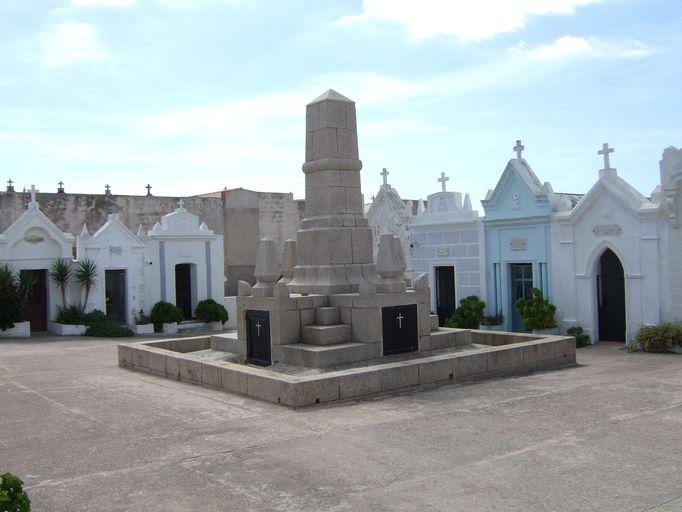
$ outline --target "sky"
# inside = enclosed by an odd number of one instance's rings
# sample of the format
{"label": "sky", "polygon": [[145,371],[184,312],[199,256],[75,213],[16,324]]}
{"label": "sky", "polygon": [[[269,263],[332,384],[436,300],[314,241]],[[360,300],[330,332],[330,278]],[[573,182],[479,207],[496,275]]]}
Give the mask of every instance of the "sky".
{"label": "sky", "polygon": [[379,190],[382,167],[389,170],[388,180],[405,199],[423,198],[441,188],[437,179],[443,171],[449,176],[448,189],[470,194],[475,209],[501,176],[518,138],[525,146],[524,156],[542,182],[550,181],[556,192],[584,193],[592,186],[604,161],[596,154],[604,141],[616,149],[610,160],[621,176],[647,196],[659,182],[659,161],[665,146],[682,147],[682,3],[678,0],[356,0],[0,0],[0,181],[14,180],[17,191],[34,184],[43,192],[55,191],[61,179],[67,192],[102,193],[107,183],[114,194],[145,194],[148,182],[154,195],[181,196],[241,187],[304,196],[305,105],[331,87],[356,102],[363,191],[367,200]]}

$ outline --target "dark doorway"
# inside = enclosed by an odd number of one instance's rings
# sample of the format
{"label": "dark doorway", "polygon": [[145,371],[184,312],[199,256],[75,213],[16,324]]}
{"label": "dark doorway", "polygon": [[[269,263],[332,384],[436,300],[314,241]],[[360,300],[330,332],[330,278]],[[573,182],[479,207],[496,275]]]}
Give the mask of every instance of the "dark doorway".
{"label": "dark doorway", "polygon": [[436,294],[436,312],[439,318],[439,325],[444,326],[447,319],[454,313],[456,305],[455,288],[455,269],[451,266],[441,266],[435,268]]}
{"label": "dark doorway", "polygon": [[418,350],[418,337],[417,304],[412,305],[389,307],[382,308],[383,346],[383,351],[384,355],[389,355]]}
{"label": "dark doorway", "polygon": [[512,319],[512,330],[515,332],[523,332],[526,330],[521,316],[516,305],[516,301],[520,298],[528,298],[532,297],[533,279],[532,263],[517,263],[515,264],[510,264],[511,289],[510,291]]}
{"label": "dark doorway", "polygon": [[47,274],[47,270],[22,270],[21,272],[30,284],[30,292],[25,311],[25,319],[30,322],[31,332],[42,332],[47,330],[48,317]]}
{"label": "dark doorway", "polygon": [[179,264],[175,266],[175,280],[176,302],[176,306],[182,310],[184,319],[191,319],[193,315],[192,308],[192,289],[191,266],[190,264]]}
{"label": "dark doorway", "polygon": [[107,316],[116,322],[122,324],[126,322],[126,270],[105,270],[105,289],[106,311]]}
{"label": "dark doorway", "polygon": [[602,255],[599,261],[597,275],[598,322],[599,330],[599,339],[606,341],[617,341],[624,342],[626,325],[624,272],[621,262],[613,251],[607,249]]}
{"label": "dark doorway", "polygon": [[245,314],[246,318],[247,334],[247,362],[261,366],[267,366],[271,364],[270,329],[269,326],[269,311],[247,310]]}

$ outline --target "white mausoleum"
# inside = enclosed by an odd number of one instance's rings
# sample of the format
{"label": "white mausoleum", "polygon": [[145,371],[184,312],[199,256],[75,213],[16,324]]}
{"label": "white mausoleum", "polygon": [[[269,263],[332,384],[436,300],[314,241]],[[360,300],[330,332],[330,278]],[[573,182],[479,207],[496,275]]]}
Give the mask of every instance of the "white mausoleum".
{"label": "white mausoleum", "polygon": [[482,297],[485,289],[484,280],[483,225],[477,211],[473,211],[468,193],[462,201],[462,193],[446,191],[446,183],[449,179],[441,172],[441,191],[428,196],[426,210],[420,209],[420,213],[410,219],[410,252],[414,277],[423,272],[428,274],[431,297],[432,309],[439,317],[439,322],[442,326],[446,319],[451,316],[461,299],[473,295]]}
{"label": "white mausoleum", "polygon": [[40,209],[35,196],[37,190],[32,186],[30,202],[27,209],[0,237],[0,263],[10,265],[18,272],[24,272],[33,284],[30,302],[26,308],[26,319],[30,321],[32,331],[43,331],[47,329],[48,321],[56,315],[57,309],[61,304],[61,293],[49,279],[49,270],[53,261],[61,259],[73,259],[74,236],[61,231]]}
{"label": "white mausoleum", "polygon": [[[553,298],[557,308],[556,318],[563,329],[578,325],[594,340],[631,341],[641,326],[655,325],[665,320],[682,319],[682,303],[679,292],[682,275],[680,260],[680,233],[664,203],[664,195],[658,186],[648,199],[622,179],[610,165],[609,154],[614,151],[605,144],[600,152],[604,157],[604,168],[600,170],[597,182],[572,210],[553,213],[551,217],[551,243]],[[673,168],[681,161],[679,149],[669,148],[664,153],[661,163],[661,182],[666,184],[669,196],[678,201],[682,177],[678,169],[676,179]]]}

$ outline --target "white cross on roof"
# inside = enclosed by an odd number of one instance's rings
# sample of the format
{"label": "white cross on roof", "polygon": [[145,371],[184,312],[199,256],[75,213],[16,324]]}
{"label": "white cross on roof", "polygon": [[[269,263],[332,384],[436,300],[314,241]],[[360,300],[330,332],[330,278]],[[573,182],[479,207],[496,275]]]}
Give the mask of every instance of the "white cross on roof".
{"label": "white cross on roof", "polygon": [[615,152],[614,148],[610,148],[608,144],[609,143],[603,143],[602,148],[603,149],[598,151],[598,155],[603,155],[604,163],[604,169],[606,170],[611,169],[610,164],[610,159],[609,154]]}
{"label": "white cross on roof", "polygon": [[381,174],[383,178],[383,185],[387,185],[387,178],[389,174],[389,173],[386,168],[383,168]]}
{"label": "white cross on roof", "polygon": [[441,176],[437,181],[441,183],[442,185],[442,191],[445,192],[446,190],[446,182],[449,181],[449,177],[446,177],[445,173],[443,172],[441,172]]}
{"label": "white cross on roof", "polygon": [[515,147],[512,149],[516,152],[517,156],[517,160],[521,161],[522,157],[522,153],[524,149],[525,151],[525,147],[526,146],[522,145],[521,140],[517,140],[516,143]]}

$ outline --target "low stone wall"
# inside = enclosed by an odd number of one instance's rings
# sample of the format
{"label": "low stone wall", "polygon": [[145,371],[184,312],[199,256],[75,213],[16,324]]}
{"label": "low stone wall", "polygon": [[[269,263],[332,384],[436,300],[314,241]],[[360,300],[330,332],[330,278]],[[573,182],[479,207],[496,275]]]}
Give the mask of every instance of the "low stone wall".
{"label": "low stone wall", "polygon": [[[191,338],[120,344],[118,348],[119,366],[164,377],[223,390],[293,407],[375,395],[418,386],[483,380],[575,365],[576,350],[574,338],[565,336],[537,336],[529,341],[527,335],[517,335],[522,341],[504,343],[475,350],[433,355],[402,361],[324,373],[304,377],[281,374],[267,369],[225,362],[208,361],[192,355],[193,351],[211,348],[211,338],[207,336]],[[485,331],[472,331],[472,337],[481,341],[480,334],[490,334]],[[499,340],[491,337],[491,343]]]}
{"label": "low stone wall", "polygon": [[498,331],[471,330],[471,343],[494,346],[499,346],[537,340],[543,338],[543,336],[535,334]]}

